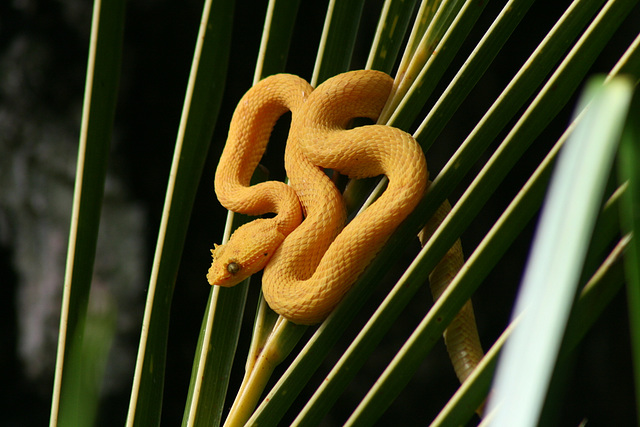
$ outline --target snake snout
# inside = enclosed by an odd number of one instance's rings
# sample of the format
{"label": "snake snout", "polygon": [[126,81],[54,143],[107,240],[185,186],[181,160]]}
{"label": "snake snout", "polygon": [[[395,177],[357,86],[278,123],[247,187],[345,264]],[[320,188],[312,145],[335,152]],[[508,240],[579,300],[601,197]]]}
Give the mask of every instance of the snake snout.
{"label": "snake snout", "polygon": [[257,219],[238,228],[225,245],[217,245],[212,252],[213,261],[208,273],[207,278],[210,284],[227,287],[234,286],[264,268],[284,239],[284,235],[278,231],[273,222],[262,219]]}

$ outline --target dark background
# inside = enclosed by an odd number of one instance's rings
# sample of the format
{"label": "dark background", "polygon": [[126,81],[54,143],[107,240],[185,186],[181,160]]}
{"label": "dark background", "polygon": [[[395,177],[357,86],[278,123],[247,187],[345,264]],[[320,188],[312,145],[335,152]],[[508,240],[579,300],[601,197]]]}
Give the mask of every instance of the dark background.
{"label": "dark background", "polygon": [[[120,92],[109,174],[121,186],[120,199],[142,213],[138,226],[142,255],[135,260],[140,278],[136,283],[128,327],[119,338],[123,360],[135,356],[146,283],[150,269],[178,125],[202,7],[200,1],[129,1]],[[77,0],[64,3],[51,1],[3,2],[0,6],[0,53],[4,77],[0,102],[0,153],[4,179],[17,158],[34,158],[29,150],[41,150],[42,144],[61,144],[52,151],[74,165],[91,15],[91,2]],[[251,85],[265,10],[237,4],[225,96],[194,207],[173,302],[164,398],[163,425],[177,425],[182,418],[197,337],[210,288],[204,277],[210,261],[209,248],[221,238],[226,213],[213,195],[213,173],[225,140],[229,120],[239,98]],[[37,308],[19,295],[27,279],[17,262],[19,244],[29,238],[14,224],[26,205],[7,201],[14,192],[29,194],[33,189],[9,180],[0,186],[0,315],[3,331],[0,349],[2,425],[43,425],[48,422],[55,341],[42,345],[42,358],[52,359],[46,367],[31,375],[27,362],[18,352],[20,318],[32,316]],[[586,418],[590,425],[635,425],[630,353],[624,292],[620,293],[575,353],[574,366],[566,375],[565,391],[554,396],[558,405],[558,425],[577,425]],[[568,2],[539,1],[534,5],[496,60],[427,155],[431,177],[435,176],[567,6]],[[427,425],[459,385],[440,342],[381,421],[380,425]],[[531,223],[473,298],[483,346],[488,349],[507,323],[534,227]],[[328,426],[342,424],[432,303],[428,290],[420,292],[323,423]],[[466,255],[470,254],[566,126],[571,110],[571,102],[499,188],[462,240]],[[286,71],[307,78],[311,76],[327,2],[302,2]],[[117,425],[124,422],[129,398],[132,362],[124,360],[120,376],[105,392],[98,425]],[[637,32],[640,14],[637,6],[593,67],[592,72],[608,72]],[[352,69],[363,68],[382,1],[366,3]],[[385,293],[380,288],[346,334],[343,342],[333,350],[312,382],[317,386]],[[443,81],[449,81],[501,8],[500,1],[489,4]],[[26,131],[10,133],[11,128],[32,129],[55,123],[66,123],[69,137],[56,140],[25,141]],[[238,355],[246,353],[257,290],[253,285]],[[389,287],[419,249],[417,241],[407,243],[407,260],[389,273]],[[58,254],[55,269],[46,273],[61,286],[65,259]],[[230,386],[231,394],[239,385],[244,361],[238,358]],[[492,152],[490,150],[451,198],[455,200]],[[18,62],[13,55],[17,43],[22,41],[38,49],[24,49]],[[8,81],[8,69],[24,77],[16,90]],[[55,337],[58,319],[54,316],[45,325]],[[68,215],[54,226],[68,233]],[[72,192],[72,172],[62,180]],[[312,393],[313,387],[306,390],[299,402]],[[59,307],[59,294],[50,303]]]}

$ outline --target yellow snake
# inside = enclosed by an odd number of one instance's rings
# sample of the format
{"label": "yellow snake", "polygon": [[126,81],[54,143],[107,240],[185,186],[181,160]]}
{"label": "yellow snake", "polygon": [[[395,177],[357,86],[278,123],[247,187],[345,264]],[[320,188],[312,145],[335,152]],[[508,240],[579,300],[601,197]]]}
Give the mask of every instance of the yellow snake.
{"label": "yellow snake", "polygon": [[[390,126],[370,125],[346,130],[352,119],[365,117],[375,121],[385,104],[394,80],[383,72],[362,70],[341,74],[329,79],[314,89],[302,78],[287,74],[272,75],[257,83],[241,99],[231,121],[228,138],[215,175],[215,190],[221,204],[232,211],[252,215],[275,213],[275,217],[257,219],[238,228],[225,245],[216,245],[207,278],[212,285],[232,286],[264,268],[262,288],[264,297],[272,309],[290,321],[300,324],[314,324],[323,320],[335,307],[398,226],[418,204],[426,190],[428,172],[422,149],[410,134]],[[331,169],[353,178],[387,175],[389,182],[387,188],[379,198],[345,227],[346,212],[342,196],[323,169]],[[285,167],[291,186],[274,180],[250,186],[250,179],[266,148],[273,126],[280,117],[290,111],[292,115],[289,135],[285,151]],[[433,271],[439,277],[433,292],[437,298],[454,273],[449,256]],[[457,348],[466,348],[468,340],[466,331],[460,343],[452,344]],[[465,355],[459,364],[474,365]]]}

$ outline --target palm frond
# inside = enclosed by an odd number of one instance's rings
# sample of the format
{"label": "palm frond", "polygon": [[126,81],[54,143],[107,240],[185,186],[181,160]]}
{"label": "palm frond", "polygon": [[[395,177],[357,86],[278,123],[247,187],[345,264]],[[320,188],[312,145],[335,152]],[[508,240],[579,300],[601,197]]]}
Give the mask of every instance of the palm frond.
{"label": "palm frond", "polygon": [[[345,399],[351,404],[336,422],[370,426],[383,416],[430,355],[446,327],[467,300],[487,289],[483,282],[519,239],[542,205],[558,153],[571,150],[571,139],[588,141],[581,126],[593,126],[586,135],[600,142],[609,141],[607,156],[585,149],[604,166],[600,174],[592,174],[594,192],[583,182],[586,172],[568,173],[566,180],[592,196],[589,223],[576,224],[582,237],[567,237],[567,243],[584,251],[572,271],[571,287],[565,288],[562,321],[543,330],[540,338],[555,336],[546,368],[532,370],[544,383],[533,398],[507,405],[532,404],[531,409],[514,411],[525,418],[508,425],[534,424],[540,416],[556,357],[559,365],[572,363],[569,356],[626,281],[630,313],[638,313],[636,226],[637,119],[628,119],[620,153],[619,189],[606,188],[617,135],[606,138],[598,133],[612,123],[621,124],[626,112],[606,106],[592,119],[588,110],[566,126],[564,117],[597,61],[636,6],[636,0],[576,0],[565,6],[553,26],[528,47],[519,46],[524,59],[502,90],[488,96],[481,86],[531,11],[545,9],[531,0],[511,0],[499,3],[447,0],[431,2],[388,0],[373,5],[365,1],[329,0],[323,16],[318,48],[305,46],[304,52],[316,59],[308,80],[315,86],[330,77],[361,64],[396,75],[394,90],[378,122],[412,131],[427,155],[433,181],[423,201],[400,227],[328,319],[316,328],[299,327],[279,318],[245,282],[233,288],[212,287],[201,324],[182,421],[183,425],[220,425],[236,393],[239,397],[226,422],[240,424],[278,425],[288,421],[296,425],[316,425]],[[234,23],[250,12],[231,0],[205,0],[171,166],[148,292],[127,421],[127,425],[159,425],[163,408],[166,356],[173,346],[167,339],[172,300],[191,212],[227,81],[227,67]],[[63,309],[51,423],[73,424],[72,405],[78,394],[69,391],[78,381],[78,354],[93,354],[109,346],[109,333],[96,346],[86,339],[84,329],[109,327],[108,314],[98,326],[85,318],[118,76],[123,17],[123,3],[96,4],[81,143]],[[529,163],[529,178],[510,202],[505,204],[481,234],[461,272],[432,306],[411,304],[420,296],[430,273],[457,239],[466,240],[512,173],[534,148],[538,153]],[[270,0],[264,11],[261,42],[255,62],[254,83],[268,75],[296,69],[297,58],[287,57],[307,25],[299,19],[312,4],[295,0]],[[449,400],[452,390],[438,393],[433,425],[467,424],[487,395],[497,365],[526,325],[526,318],[516,316],[490,347],[480,366]],[[598,91],[618,86],[621,76],[628,101],[640,76],[639,36],[615,62],[607,84],[597,83]],[[378,372],[379,379],[350,400],[345,397],[362,368],[376,358],[394,327],[404,334]],[[406,247],[447,198],[454,208],[420,251],[416,246],[408,261]],[[367,205],[385,189],[385,179],[355,183],[345,194],[354,213]],[[482,111],[459,140],[455,131],[460,115],[477,108],[472,98],[484,95]],[[562,230],[548,234],[547,255],[557,246],[556,260],[570,251],[556,241]],[[229,213],[223,230],[223,242],[246,218]],[[255,318],[251,344],[242,342],[244,318]],[[636,360],[640,354],[639,319],[631,315]],[[573,223],[579,215],[549,204],[556,217]],[[245,380],[237,387],[232,380],[234,367],[245,370]],[[405,266],[386,283],[383,277],[403,261]],[[430,160],[447,149],[454,152],[446,160]],[[413,310],[413,324],[403,321],[403,314]],[[88,408],[95,408],[96,396],[87,394]],[[640,389],[640,371],[636,363],[636,390]],[[549,139],[553,125],[563,130]],[[236,349],[248,347],[246,359]],[[423,419],[426,411],[412,407]],[[253,180],[267,179],[259,171]],[[364,24],[377,28],[371,35]],[[578,189],[560,199],[578,195]],[[623,253],[627,277],[623,277]]]}

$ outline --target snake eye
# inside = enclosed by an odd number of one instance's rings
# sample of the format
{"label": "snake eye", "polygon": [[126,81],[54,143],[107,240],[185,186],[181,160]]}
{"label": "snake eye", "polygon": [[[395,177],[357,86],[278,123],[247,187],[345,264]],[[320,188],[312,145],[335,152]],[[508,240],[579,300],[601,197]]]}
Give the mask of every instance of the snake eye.
{"label": "snake eye", "polygon": [[230,262],[227,266],[227,271],[233,275],[237,274],[240,271],[241,267],[238,263],[234,262]]}

